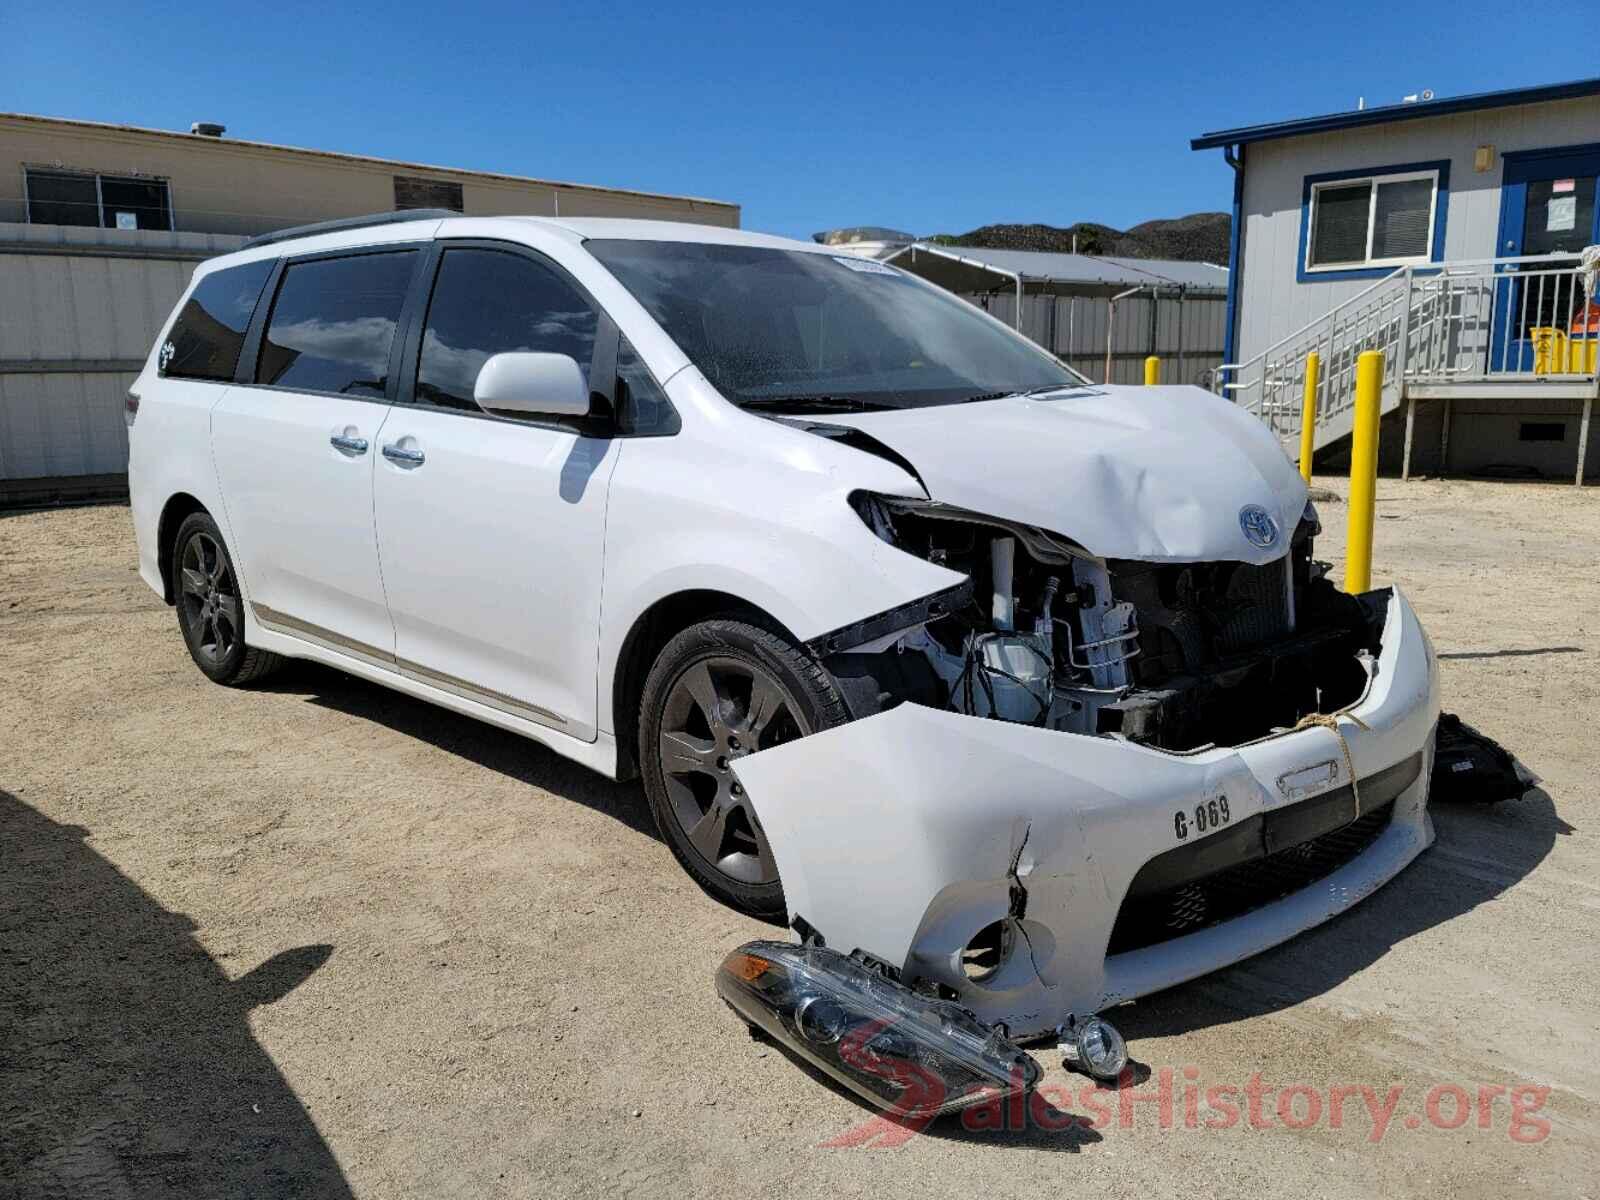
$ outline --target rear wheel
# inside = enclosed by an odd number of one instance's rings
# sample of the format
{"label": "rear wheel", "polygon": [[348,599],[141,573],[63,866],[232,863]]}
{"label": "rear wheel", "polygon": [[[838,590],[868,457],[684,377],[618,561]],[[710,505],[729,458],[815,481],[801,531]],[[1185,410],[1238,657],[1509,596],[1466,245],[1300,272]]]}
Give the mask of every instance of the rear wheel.
{"label": "rear wheel", "polygon": [[841,724],[848,718],[844,701],[828,672],[781,634],[739,619],[717,619],[697,624],[677,635],[661,651],[645,683],[641,707],[640,758],[646,793],[661,834],[689,874],[717,899],[752,915],[781,918],[785,912],[782,888],[764,829],[730,766],[743,756]]}
{"label": "rear wheel", "polygon": [[277,668],[283,660],[276,654],[247,646],[244,640],[243,600],[235,570],[218,527],[208,514],[196,511],[184,520],[175,535],[173,556],[174,586],[179,625],[192,658],[205,675],[214,682],[235,687],[258,680]]}

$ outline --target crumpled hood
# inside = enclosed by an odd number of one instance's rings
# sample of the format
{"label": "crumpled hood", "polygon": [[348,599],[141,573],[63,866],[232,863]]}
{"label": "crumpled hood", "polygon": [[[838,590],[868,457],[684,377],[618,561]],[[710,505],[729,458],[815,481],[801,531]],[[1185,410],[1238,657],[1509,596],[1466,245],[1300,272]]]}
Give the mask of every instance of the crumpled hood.
{"label": "crumpled hood", "polygon": [[[1035,398],[1013,397],[991,401],[898,411],[827,416],[828,423],[856,427],[903,456],[916,468],[933,500],[986,515],[1001,517],[1065,536],[1099,557],[1160,561],[1230,560],[1262,564],[1281,558],[1307,503],[1307,487],[1265,424],[1214,394],[1192,386],[1134,387],[1096,386]],[[1240,511],[1255,504],[1278,519],[1279,537],[1264,549],[1244,537]]]}

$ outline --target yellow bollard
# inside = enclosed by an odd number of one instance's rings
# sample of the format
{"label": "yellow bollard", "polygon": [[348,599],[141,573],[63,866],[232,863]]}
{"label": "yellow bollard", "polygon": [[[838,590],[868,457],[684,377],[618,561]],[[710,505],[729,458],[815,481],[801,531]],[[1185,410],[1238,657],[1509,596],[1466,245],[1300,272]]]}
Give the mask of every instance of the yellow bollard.
{"label": "yellow bollard", "polygon": [[1370,591],[1379,426],[1384,366],[1383,351],[1368,350],[1358,357],[1352,439],[1345,589],[1350,595]]}
{"label": "yellow bollard", "polygon": [[1317,407],[1317,389],[1319,380],[1320,360],[1318,353],[1313,351],[1308,354],[1306,362],[1299,465],[1301,474],[1307,485],[1311,485],[1315,426]]}
{"label": "yellow bollard", "polygon": [[1160,384],[1161,362],[1160,358],[1156,356],[1149,356],[1144,361],[1144,386],[1156,386]]}

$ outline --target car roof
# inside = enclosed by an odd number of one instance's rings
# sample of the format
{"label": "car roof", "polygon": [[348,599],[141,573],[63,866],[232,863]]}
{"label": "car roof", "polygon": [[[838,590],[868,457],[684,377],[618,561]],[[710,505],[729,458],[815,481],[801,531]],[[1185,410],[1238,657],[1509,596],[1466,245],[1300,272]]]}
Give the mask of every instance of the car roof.
{"label": "car roof", "polygon": [[[816,243],[734,228],[673,221],[625,218],[555,217],[507,217],[503,218],[458,218],[472,221],[495,220],[528,223],[549,229],[564,230],[582,241],[592,239],[662,241],[752,246],[813,251],[819,249]],[[447,231],[443,228],[453,222],[441,222],[441,235]]]}
{"label": "car roof", "polygon": [[547,240],[551,235],[574,244],[601,239],[677,242],[758,247],[813,253],[833,253],[838,251],[814,243],[726,227],[671,221],[619,218],[516,216],[438,216],[431,213],[416,220],[396,219],[395,214],[374,214],[369,224],[356,217],[328,223],[326,227],[309,226],[295,236],[243,247],[238,251],[205,262],[203,272],[268,258],[455,236],[502,237],[514,241],[533,241],[529,234],[542,233]]}

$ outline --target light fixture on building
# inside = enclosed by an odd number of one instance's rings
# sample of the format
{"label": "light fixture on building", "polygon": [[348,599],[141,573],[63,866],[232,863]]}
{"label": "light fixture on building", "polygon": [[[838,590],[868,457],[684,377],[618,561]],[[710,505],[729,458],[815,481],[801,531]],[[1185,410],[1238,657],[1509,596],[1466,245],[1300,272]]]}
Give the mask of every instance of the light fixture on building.
{"label": "light fixture on building", "polygon": [[1483,173],[1492,169],[1495,161],[1495,148],[1491,145],[1481,145],[1475,148],[1474,159],[1474,168],[1476,172]]}

